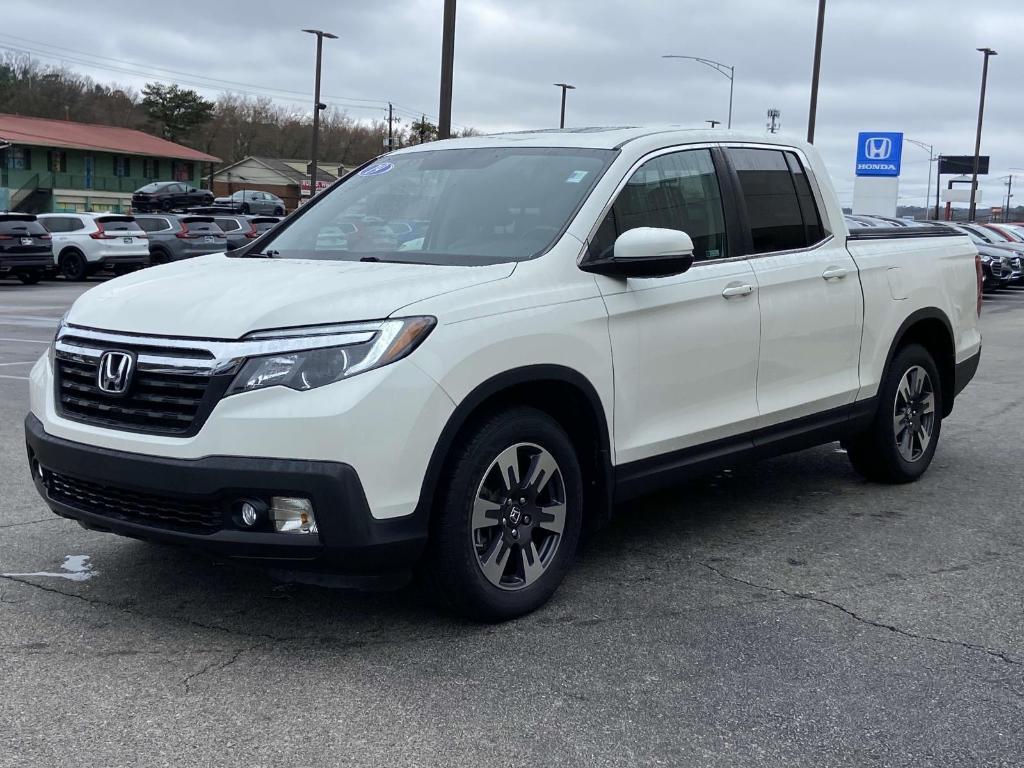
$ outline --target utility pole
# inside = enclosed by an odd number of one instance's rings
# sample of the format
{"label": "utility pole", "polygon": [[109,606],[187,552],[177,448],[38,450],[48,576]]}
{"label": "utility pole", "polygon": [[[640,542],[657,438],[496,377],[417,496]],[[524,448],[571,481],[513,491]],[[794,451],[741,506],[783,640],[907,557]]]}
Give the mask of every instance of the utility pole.
{"label": "utility pole", "polygon": [[905,141],[909,142],[927,151],[929,156],[928,180],[926,186],[926,190],[924,210],[926,220],[928,217],[929,199],[931,187],[931,164],[939,158],[934,156],[934,147],[921,141],[906,138]]}
{"label": "utility pole", "polygon": [[1003,219],[1004,223],[1009,221],[1009,213],[1012,195],[1013,174],[1010,174],[1007,179],[1007,188],[1006,203],[1004,209],[1004,215]]}
{"label": "utility pole", "polygon": [[565,83],[556,83],[555,86],[561,88],[561,102],[560,121],[559,128],[564,130],[565,124],[566,92],[570,89],[575,89],[575,86]]}
{"label": "utility pole", "polygon": [[940,194],[941,180],[942,158],[941,154],[936,157],[936,177],[935,200],[934,220],[938,221],[940,212]]}
{"label": "utility pole", "polygon": [[774,134],[778,132],[781,127],[780,123],[781,111],[776,108],[769,108],[767,112],[768,121],[767,126],[769,133]]}
{"label": "utility pole", "polygon": [[393,106],[391,102],[389,102],[388,109],[388,150],[389,152],[393,150]]}
{"label": "utility pole", "polygon": [[420,144],[424,143],[424,139],[426,130],[426,125],[425,114],[421,116],[418,133],[419,133],[419,142]]}
{"label": "utility pole", "polygon": [[319,119],[320,111],[326,108],[326,105],[322,104],[320,98],[321,78],[322,44],[324,38],[337,39],[337,36],[331,33],[313,29],[303,29],[304,32],[316,35],[317,39],[316,54],[315,89],[313,120],[313,128],[310,169],[310,200],[316,193],[318,174],[317,166],[319,131]]}
{"label": "utility pole", "polygon": [[816,124],[816,115],[820,74],[821,54],[824,26],[826,0],[819,0],[814,58],[808,123],[807,142],[813,144]]}
{"label": "utility pole", "polygon": [[456,12],[456,0],[444,0],[440,95],[438,134],[438,139],[446,139],[451,137],[451,113],[453,81],[454,47]]}
{"label": "utility pole", "polygon": [[976,198],[980,159],[980,149],[985,101],[989,60],[990,56],[999,55],[992,48],[979,48],[978,51],[983,53],[983,69],[980,96],[975,148],[972,177],[969,214],[968,221],[974,222],[976,215]]}

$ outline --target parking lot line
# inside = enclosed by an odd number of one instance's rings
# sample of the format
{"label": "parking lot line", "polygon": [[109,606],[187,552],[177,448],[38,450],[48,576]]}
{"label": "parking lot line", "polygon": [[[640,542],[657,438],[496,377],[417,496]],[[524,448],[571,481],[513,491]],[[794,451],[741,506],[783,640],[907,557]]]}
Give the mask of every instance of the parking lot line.
{"label": "parking lot line", "polygon": [[28,381],[30,377],[24,376],[4,375],[0,374],[0,378],[5,379],[10,379],[23,380]]}
{"label": "parking lot line", "polygon": [[0,342],[10,342],[21,343],[40,344],[49,345],[51,341],[47,340],[21,339],[5,338],[0,338]]}
{"label": "parking lot line", "polygon": [[19,361],[17,362],[10,362],[0,363],[0,366],[25,365],[32,365],[36,361]]}

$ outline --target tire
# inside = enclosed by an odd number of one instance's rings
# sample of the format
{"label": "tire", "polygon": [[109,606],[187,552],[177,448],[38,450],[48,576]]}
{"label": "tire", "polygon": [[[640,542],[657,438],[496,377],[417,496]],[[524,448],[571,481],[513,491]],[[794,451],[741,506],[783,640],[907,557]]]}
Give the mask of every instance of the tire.
{"label": "tire", "polygon": [[[543,412],[529,407],[518,407],[497,414],[475,427],[455,444],[441,481],[448,484],[433,512],[430,537],[420,576],[431,597],[446,609],[478,621],[503,621],[529,613],[545,603],[560,584],[573,560],[581,532],[583,487],[579,463],[571,441],[558,424]],[[514,462],[517,481],[508,490],[507,472]]]}
{"label": "tire", "polygon": [[276,207],[274,210],[274,215],[284,217],[285,213],[284,209],[280,207]]}
{"label": "tire", "polygon": [[85,281],[87,279],[89,272],[88,264],[84,256],[81,252],[74,249],[69,249],[62,253],[59,260],[61,271],[66,279],[77,282]]}
{"label": "tire", "polygon": [[161,248],[158,248],[151,251],[150,262],[150,266],[154,266],[169,263],[170,259],[169,254]]}
{"label": "tire", "polygon": [[897,352],[887,371],[881,387],[878,408],[871,426],[863,433],[843,442],[854,469],[869,481],[893,484],[913,482],[922,476],[932,461],[940,436],[944,399],[938,370],[931,355],[922,345],[910,344]]}
{"label": "tire", "polygon": [[39,283],[43,277],[43,273],[40,269],[28,272],[21,272],[17,274],[18,279],[25,285],[33,285]]}
{"label": "tire", "polygon": [[247,203],[243,203],[242,207],[241,208],[241,213],[244,215],[249,215],[251,210],[249,205]]}

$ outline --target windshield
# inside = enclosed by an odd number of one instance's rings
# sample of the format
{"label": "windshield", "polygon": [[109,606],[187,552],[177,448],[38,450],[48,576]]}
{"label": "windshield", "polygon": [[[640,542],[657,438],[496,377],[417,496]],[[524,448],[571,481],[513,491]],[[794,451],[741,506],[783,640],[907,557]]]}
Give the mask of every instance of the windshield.
{"label": "windshield", "polygon": [[468,266],[529,259],[545,251],[562,231],[615,156],[615,151],[571,148],[498,148],[437,150],[394,155],[370,165],[332,189],[287,228],[262,247],[277,258],[333,260],[372,260]]}

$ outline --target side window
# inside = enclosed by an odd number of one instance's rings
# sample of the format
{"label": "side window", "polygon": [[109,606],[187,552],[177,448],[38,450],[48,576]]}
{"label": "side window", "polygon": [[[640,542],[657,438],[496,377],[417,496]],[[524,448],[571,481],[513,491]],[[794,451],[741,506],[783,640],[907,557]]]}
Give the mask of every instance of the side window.
{"label": "side window", "polygon": [[741,192],[745,200],[754,254],[805,248],[820,238],[808,239],[808,231],[805,225],[793,175],[782,150],[733,148],[726,151],[737,173]]}
{"label": "side window", "polygon": [[68,231],[67,223],[68,219],[64,217],[48,217],[46,218],[39,219],[40,223],[45,227],[48,232],[53,233],[62,233]]}
{"label": "side window", "polygon": [[808,244],[817,243],[825,237],[826,231],[806,172],[796,154],[787,151],[786,156],[793,177]]}
{"label": "side window", "polygon": [[607,258],[611,253],[615,239],[624,232],[637,227],[655,227],[682,230],[693,239],[695,260],[725,259],[729,252],[720,190],[710,150],[698,149],[677,152],[656,157],[640,166],[629,179],[599,227],[591,243],[590,252],[592,258]]}
{"label": "side window", "polygon": [[85,224],[80,218],[74,217],[67,218],[66,231],[70,232],[79,231],[85,229]]}

